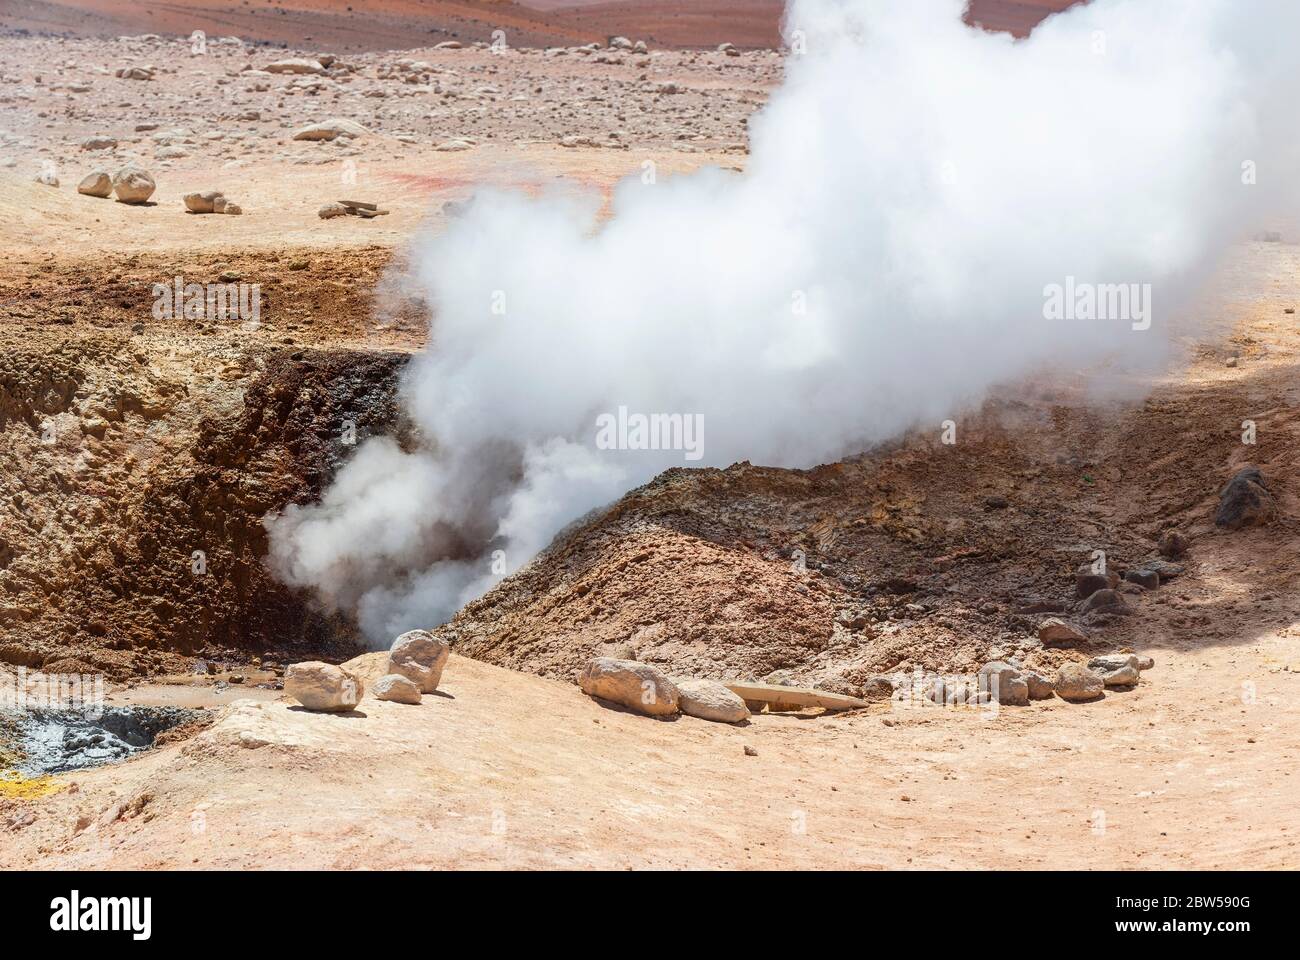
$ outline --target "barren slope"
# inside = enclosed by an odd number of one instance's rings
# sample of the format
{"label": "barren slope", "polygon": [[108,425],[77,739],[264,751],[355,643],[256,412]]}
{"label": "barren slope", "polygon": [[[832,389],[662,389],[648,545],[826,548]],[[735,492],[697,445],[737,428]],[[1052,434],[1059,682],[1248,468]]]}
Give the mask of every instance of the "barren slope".
{"label": "barren slope", "polygon": [[[620,34],[666,47],[713,47],[725,41],[748,48],[778,45],[784,0],[523,0],[517,3],[478,0],[296,0],[290,3],[239,3],[222,0],[134,0],[129,5],[113,0],[11,0],[0,13],[0,29],[105,37],[146,32],[187,36],[198,29],[212,36],[237,35],[251,42],[297,44],[305,37],[342,50],[404,49],[451,39],[467,42],[489,42],[496,30],[504,31],[508,42],[516,46],[545,46],[603,41]],[[988,28],[1024,36],[1045,16],[1069,6],[1074,0],[971,0],[969,17]]]}

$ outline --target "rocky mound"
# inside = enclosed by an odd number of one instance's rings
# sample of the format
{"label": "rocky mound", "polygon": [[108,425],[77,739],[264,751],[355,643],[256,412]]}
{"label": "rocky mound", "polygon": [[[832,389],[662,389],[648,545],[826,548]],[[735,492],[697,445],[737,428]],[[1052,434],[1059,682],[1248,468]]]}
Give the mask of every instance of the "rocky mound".
{"label": "rocky mound", "polygon": [[[65,273],[23,281],[39,311],[14,313],[0,361],[0,459],[11,467],[0,474],[0,663],[65,672],[102,672],[112,677],[186,670],[187,654],[246,661],[251,654],[350,656],[358,650],[353,625],[315,612],[308,597],[284,589],[265,569],[264,514],[317,496],[339,465],[365,436],[394,429],[396,380],[407,354],[377,350],[290,348],[282,334],[281,287],[268,285],[262,326],[254,331],[193,320],[130,322],[150,287],[128,277],[129,266],[107,282],[108,293],[89,296]],[[146,278],[185,268],[143,264],[137,268]]]}
{"label": "rocky mound", "polygon": [[1234,456],[1233,437],[1209,435],[1192,426],[1221,400],[1212,394],[1193,398],[1158,397],[1123,414],[1058,404],[997,403],[962,424],[963,441],[951,447],[919,435],[892,449],[804,472],[738,464],[724,470],[673,470],[563,533],[546,553],[460,613],[444,630],[457,652],[512,668],[571,679],[595,655],[637,659],[675,673],[719,679],[774,678],[862,697],[878,675],[972,673],[988,662],[1005,659],[1043,671],[1142,639],[1144,618],[1195,557],[1173,562],[1159,555],[1161,535],[1180,526],[1197,538],[1217,535],[1212,521],[1225,461]]}

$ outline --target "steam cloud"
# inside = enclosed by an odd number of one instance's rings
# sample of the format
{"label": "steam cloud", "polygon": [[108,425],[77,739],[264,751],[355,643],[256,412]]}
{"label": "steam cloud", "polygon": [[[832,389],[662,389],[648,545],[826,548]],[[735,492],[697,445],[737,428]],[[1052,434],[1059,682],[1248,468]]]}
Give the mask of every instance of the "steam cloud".
{"label": "steam cloud", "polygon": [[[1097,0],[1046,20],[1026,42],[964,26],[962,0],[792,0],[786,39],[806,53],[788,57],[786,81],[750,124],[751,152],[744,175],[713,168],[648,184],[637,174],[617,186],[610,221],[598,220],[599,199],[562,189],[536,199],[497,190],[479,194],[463,219],[417,244],[413,269],[436,314],[429,350],[412,361],[404,387],[406,411],[421,432],[421,446],[408,453],[387,437],[364,442],[318,503],[268,518],[273,569],[289,584],[313,587],[327,605],[354,613],[367,636],[384,643],[401,630],[439,623],[532,557],[566,524],[685,459],[679,451],[599,450],[596,418],[619,411],[703,415],[703,459],[685,465],[725,465],[740,460],[802,467],[839,458],[918,425],[954,418],[993,386],[1052,364],[1144,366],[1159,363],[1180,310],[1225,249],[1292,201],[1300,135],[1292,116],[1300,62],[1292,50],[1300,9],[1292,0]],[[1043,288],[1070,278],[1097,283],[1152,284],[1152,329],[1136,331],[1128,320],[1047,320]],[[1249,161],[1259,182],[1243,183]]]}

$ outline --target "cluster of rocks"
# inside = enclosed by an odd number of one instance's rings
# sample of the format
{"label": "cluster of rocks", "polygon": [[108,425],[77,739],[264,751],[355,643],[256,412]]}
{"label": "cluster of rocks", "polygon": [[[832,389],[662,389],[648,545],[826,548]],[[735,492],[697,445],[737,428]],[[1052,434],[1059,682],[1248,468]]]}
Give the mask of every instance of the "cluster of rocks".
{"label": "cluster of rocks", "polygon": [[[615,36],[610,39],[606,49],[610,51],[622,51],[627,53],[644,55],[648,53],[648,45],[642,40],[632,41],[628,38],[623,36]],[[621,62],[602,60],[601,47],[595,43],[568,49],[575,54],[596,54],[592,59],[596,62]]]}
{"label": "cluster of rocks", "polygon": [[670,677],[655,667],[641,662],[599,656],[589,661],[578,677],[579,688],[589,696],[623,706],[633,711],[651,716],[671,716],[679,713],[714,722],[737,723],[749,718],[750,712],[744,700],[721,683],[714,680]]}
{"label": "cluster of rocks", "polygon": [[[423,694],[436,692],[450,654],[449,643],[424,630],[413,630],[398,636],[390,649],[386,673],[374,683],[371,691],[375,699],[406,704],[420,704]],[[365,684],[361,678],[341,667],[316,661],[291,664],[285,672],[284,692],[309,710],[324,712],[347,712],[357,707],[365,693]]]}
{"label": "cluster of rocks", "polygon": [[322,219],[329,219],[341,216],[356,216],[366,219],[370,219],[380,216],[387,215],[389,211],[381,208],[376,204],[364,201],[348,200],[338,200],[324,205],[318,211],[318,216]]}
{"label": "cluster of rocks", "polygon": [[[1159,542],[1160,557],[1152,557],[1116,571],[1089,563],[1078,567],[1075,576],[1075,598],[1079,603],[1076,615],[1089,623],[1104,625],[1114,618],[1129,617],[1134,612],[1125,596],[1138,596],[1157,589],[1164,583],[1181,575],[1185,569],[1183,565],[1172,561],[1186,554],[1189,539],[1181,531],[1171,530],[1164,533]],[[1088,642],[1088,635],[1079,624],[1055,617],[1042,621],[1038,630],[1038,638],[1045,647],[1072,647]]]}
{"label": "cluster of rocks", "polygon": [[1086,663],[1072,662],[1063,665],[1052,675],[1040,670],[1025,669],[1003,661],[990,662],[981,668],[974,683],[964,679],[936,678],[923,692],[927,700],[942,705],[976,705],[996,702],[1002,705],[1023,706],[1031,701],[1051,699],[1054,695],[1072,704],[1098,699],[1106,689],[1131,689],[1139,683],[1140,672],[1154,666],[1154,659],[1131,654],[1107,654],[1093,658]]}
{"label": "cluster of rocks", "polygon": [[[393,157],[408,157],[407,146],[535,142],[621,150],[652,144],[678,152],[746,152],[746,121],[780,77],[782,57],[775,51],[650,50],[623,37],[612,45],[499,49],[485,43],[407,51],[359,53],[340,59],[316,50],[288,50],[268,56],[256,48],[209,39],[207,56],[190,56],[176,41],[132,40],[109,41],[70,39],[57,40],[59,59],[47,70],[24,75],[10,66],[0,72],[0,99],[46,119],[15,140],[24,157],[46,155],[62,167],[88,134],[118,142],[85,149],[126,151],[124,158],[145,150],[149,162],[163,164],[195,156],[236,167],[266,157],[304,165],[326,164],[367,151],[380,136]],[[166,87],[149,101],[151,120],[142,123],[124,90],[141,80]],[[32,57],[49,57],[56,40],[24,39]],[[221,104],[217,112],[197,118],[192,105],[205,96]],[[352,118],[366,129],[341,131],[327,118]],[[294,107],[291,98],[309,98],[317,105]],[[137,136],[148,129],[159,130],[158,136]],[[290,140],[301,131],[310,139]],[[0,150],[9,147],[0,133]]]}
{"label": "cluster of rocks", "polygon": [[402,58],[390,63],[380,65],[377,71],[377,78],[385,80],[396,80],[408,84],[430,84],[436,71],[434,66],[425,61],[408,58]]}
{"label": "cluster of rocks", "polygon": [[436,692],[450,654],[450,646],[446,641],[424,630],[413,630],[399,636],[390,649],[388,673],[376,683],[376,696],[380,699],[406,703],[419,703],[422,694]]}
{"label": "cluster of rocks", "polygon": [[185,194],[183,200],[187,210],[191,213],[198,214],[216,214],[241,215],[243,211],[240,205],[227,199],[221,191],[204,191]]}
{"label": "cluster of rocks", "polygon": [[[138,205],[147,202],[156,189],[156,184],[152,176],[142,168],[128,165],[111,175],[105,170],[95,170],[85,176],[77,186],[79,194],[100,198],[107,198],[115,193],[117,201],[127,204]],[[58,186],[57,178],[52,185]]]}
{"label": "cluster of rocks", "polygon": [[[1183,557],[1189,549],[1189,538],[1181,530],[1164,531],[1158,542],[1159,557],[1152,557],[1115,572],[1085,564],[1076,571],[1075,596],[1079,602],[1078,615],[1090,622],[1106,623],[1110,618],[1130,616],[1133,612],[1125,596],[1139,595],[1160,588],[1162,584],[1181,575],[1185,568],[1175,561]],[[1216,524],[1229,530],[1268,523],[1276,514],[1276,503],[1260,470],[1248,465],[1236,473],[1221,492],[1214,520]],[[1087,642],[1088,636],[1079,626],[1053,617],[1040,625],[1039,638],[1045,646],[1068,647]]]}

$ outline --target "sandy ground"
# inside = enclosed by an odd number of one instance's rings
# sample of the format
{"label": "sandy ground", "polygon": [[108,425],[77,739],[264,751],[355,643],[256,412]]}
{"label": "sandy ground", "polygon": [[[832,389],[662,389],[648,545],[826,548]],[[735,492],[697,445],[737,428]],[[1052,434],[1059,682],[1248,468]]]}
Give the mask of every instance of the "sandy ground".
{"label": "sandy ground", "polygon": [[[367,700],[351,715],[311,714],[282,702],[239,701],[217,724],[187,743],[169,745],[123,765],[60,777],[68,786],[57,795],[8,808],[0,865],[6,868],[270,868],[837,867],[872,868],[1295,868],[1300,862],[1291,798],[1300,769],[1300,720],[1295,705],[1300,673],[1300,632],[1288,628],[1241,647],[1151,648],[1158,665],[1138,690],[1080,707],[1057,701],[997,713],[879,708],[839,717],[758,716],[738,729],[687,718],[659,721],[603,708],[568,685],[454,657],[439,691],[417,707]],[[382,654],[363,660],[373,676]]]}

